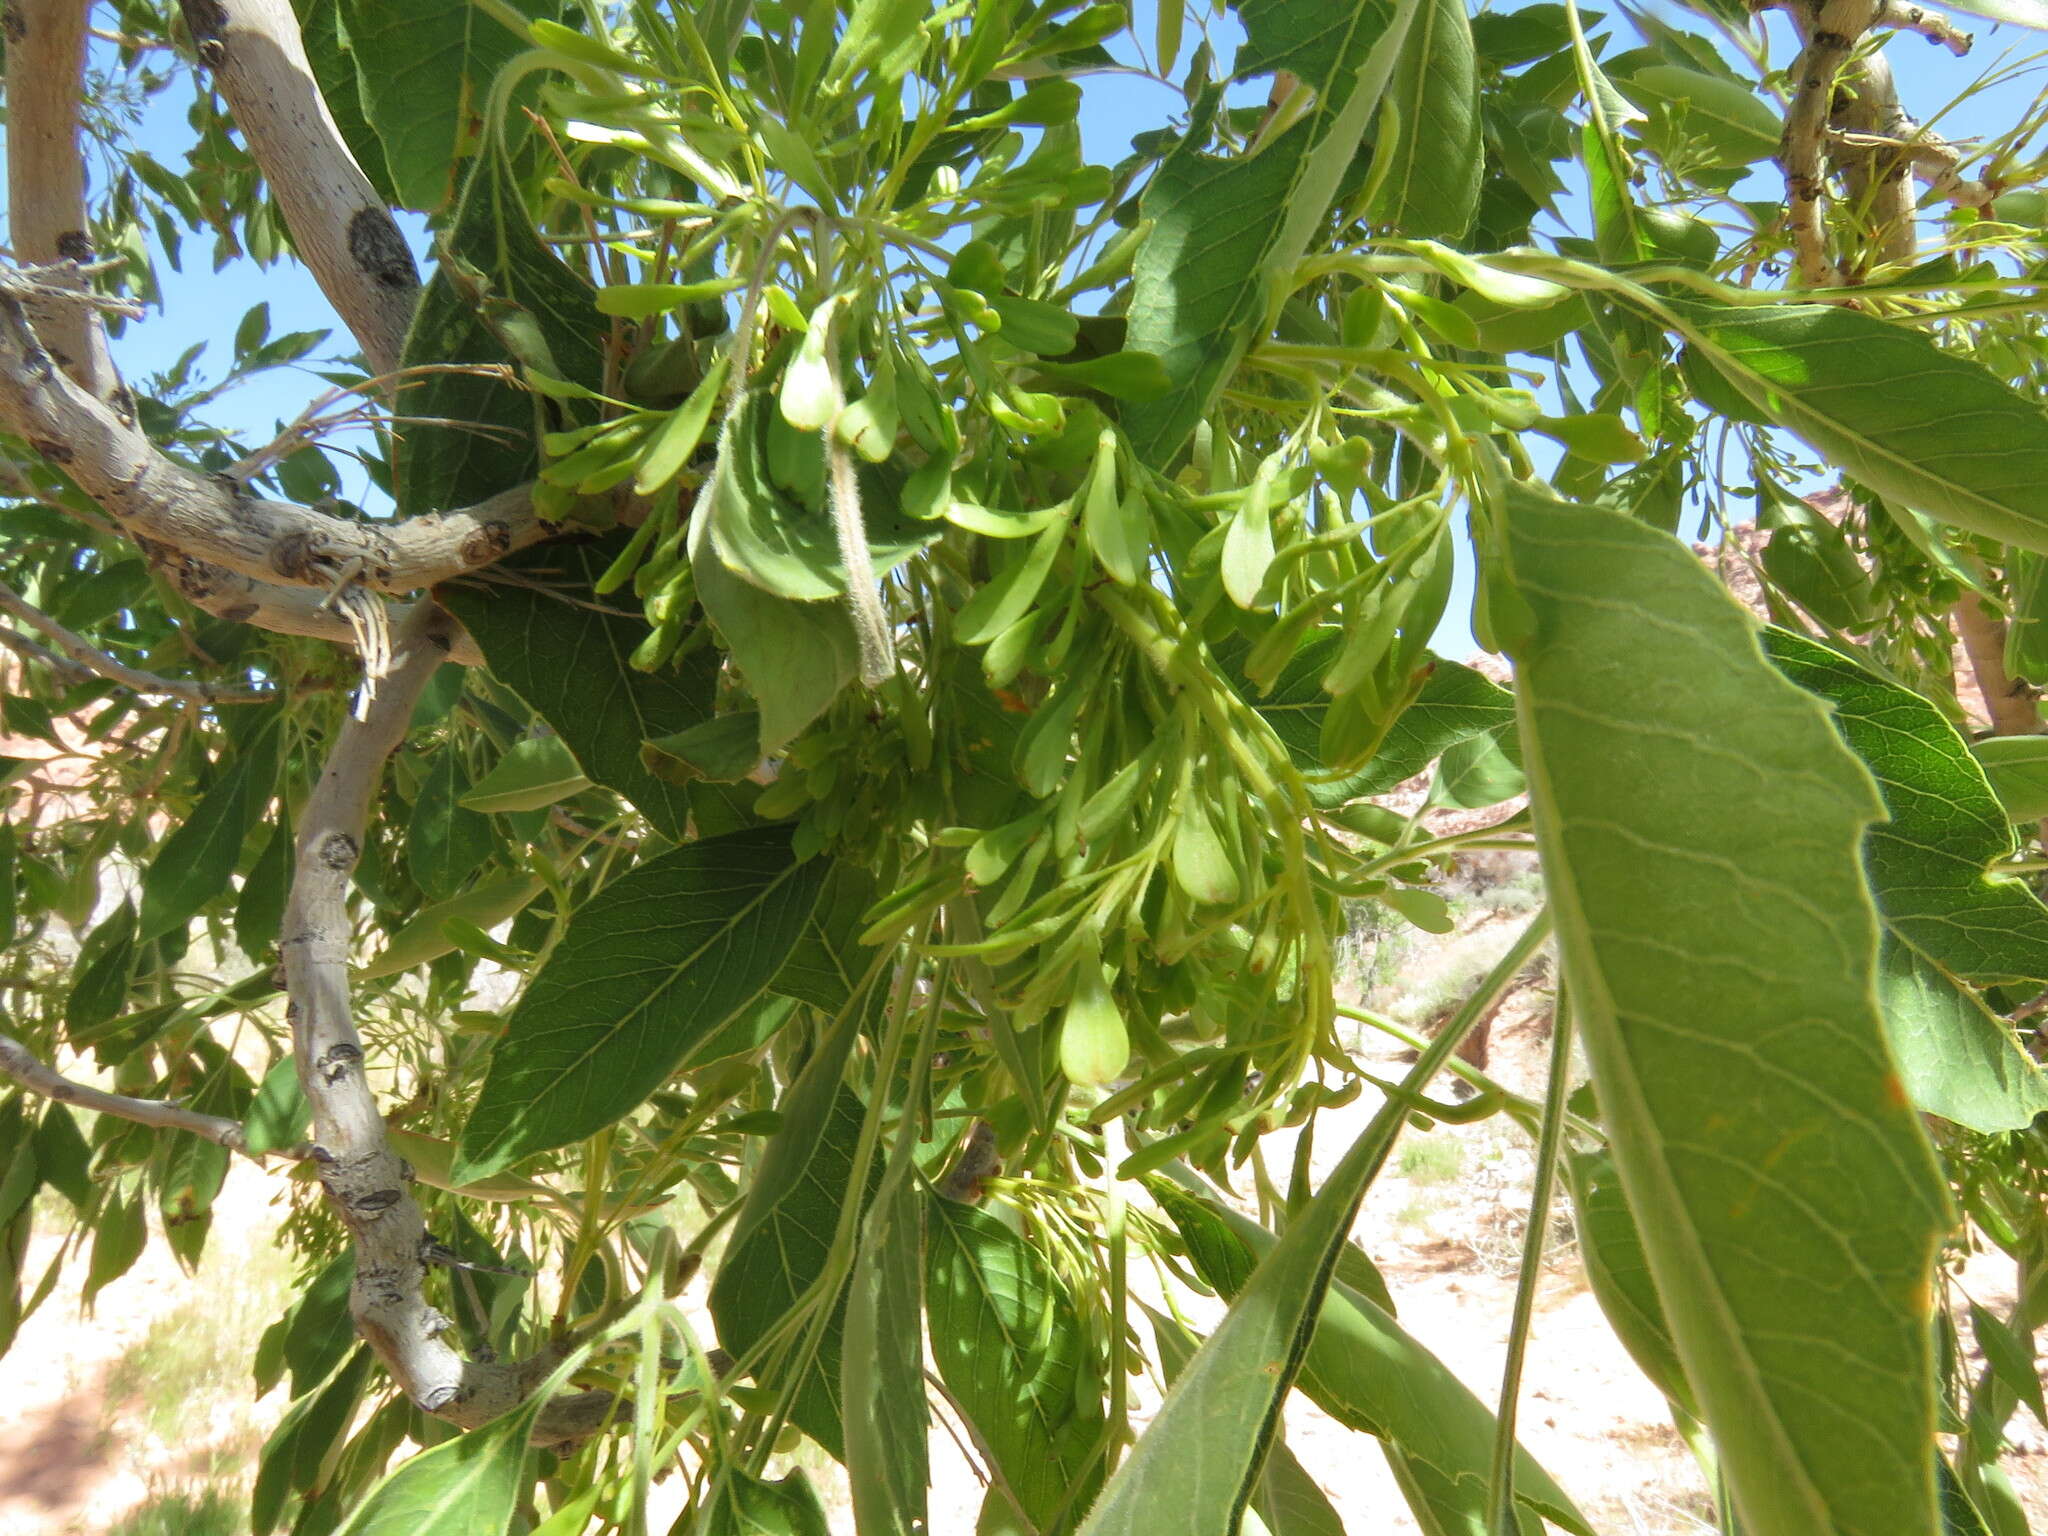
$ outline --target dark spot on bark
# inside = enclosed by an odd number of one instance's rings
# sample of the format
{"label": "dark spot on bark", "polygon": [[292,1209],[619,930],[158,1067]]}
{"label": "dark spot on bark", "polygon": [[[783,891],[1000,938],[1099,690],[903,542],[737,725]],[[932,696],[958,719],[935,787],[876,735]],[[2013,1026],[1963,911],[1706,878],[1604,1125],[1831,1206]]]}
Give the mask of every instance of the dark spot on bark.
{"label": "dark spot on bark", "polygon": [[315,1162],[322,1165],[333,1165],[337,1160],[333,1152],[318,1144],[312,1144],[308,1150],[309,1157]]}
{"label": "dark spot on bark", "polygon": [[126,422],[132,422],[134,418],[134,397],[128,387],[123,383],[117,385],[110,399],[110,403],[118,415]]}
{"label": "dark spot on bark", "polygon": [[1843,34],[1825,31],[1819,31],[1813,35],[1813,45],[1817,48],[1832,50],[1847,51],[1852,45],[1852,40]]}
{"label": "dark spot on bark", "polygon": [[243,603],[229,606],[221,611],[218,616],[226,621],[234,623],[245,623],[254,618],[260,610],[260,605],[253,603]]}
{"label": "dark spot on bark", "polygon": [[302,580],[311,574],[321,563],[321,541],[317,535],[303,530],[290,533],[278,540],[272,552],[271,564],[278,573],[292,580]]}
{"label": "dark spot on bark", "polygon": [[56,237],[55,248],[59,256],[66,260],[80,263],[91,262],[94,253],[90,238],[83,231],[69,230],[61,233]]}
{"label": "dark spot on bark", "polygon": [[507,552],[512,543],[510,528],[504,521],[492,519],[483,523],[463,540],[459,552],[465,564],[471,567],[483,566]]}
{"label": "dark spot on bark", "polygon": [[218,67],[225,57],[224,35],[229,19],[226,9],[218,0],[180,0],[180,8],[200,60],[210,67]]}
{"label": "dark spot on bark", "polygon": [[361,271],[380,287],[397,292],[410,292],[418,287],[419,280],[412,255],[390,214],[382,208],[365,207],[351,217],[348,227],[348,242],[351,259]]}
{"label": "dark spot on bark", "polygon": [[[352,1210],[375,1213],[387,1210],[398,1204],[404,1196],[397,1187],[370,1191],[352,1202]],[[400,1299],[394,1295],[387,1299]]]}
{"label": "dark spot on bark", "polygon": [[401,1180],[408,1183],[416,1182],[417,1178],[416,1170],[409,1162],[401,1158],[399,1162]]}
{"label": "dark spot on bark", "polygon": [[66,444],[48,439],[31,439],[30,447],[47,462],[58,465],[70,464],[74,458],[73,450]]}
{"label": "dark spot on bark", "polygon": [[316,852],[317,861],[329,870],[342,871],[352,868],[358,858],[360,850],[355,838],[345,833],[336,832],[323,838]]}
{"label": "dark spot on bark", "polygon": [[28,27],[26,19],[18,5],[8,4],[0,12],[0,30],[4,30],[6,40],[10,46],[19,44],[27,35]]}
{"label": "dark spot on bark", "polygon": [[444,654],[452,652],[453,646],[453,638],[449,634],[436,630],[426,637],[429,642]]}

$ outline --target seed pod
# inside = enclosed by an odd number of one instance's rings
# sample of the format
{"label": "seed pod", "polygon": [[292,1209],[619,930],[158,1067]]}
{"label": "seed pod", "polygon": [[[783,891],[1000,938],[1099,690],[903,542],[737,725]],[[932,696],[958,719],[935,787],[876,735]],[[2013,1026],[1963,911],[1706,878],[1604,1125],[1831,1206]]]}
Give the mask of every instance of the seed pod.
{"label": "seed pod", "polygon": [[1063,1073],[1078,1086],[1100,1087],[1121,1076],[1128,1062],[1130,1050],[1127,1026],[1105,981],[1092,945],[1082,955],[1074,991],[1065,1009],[1060,1030],[1060,1060]]}

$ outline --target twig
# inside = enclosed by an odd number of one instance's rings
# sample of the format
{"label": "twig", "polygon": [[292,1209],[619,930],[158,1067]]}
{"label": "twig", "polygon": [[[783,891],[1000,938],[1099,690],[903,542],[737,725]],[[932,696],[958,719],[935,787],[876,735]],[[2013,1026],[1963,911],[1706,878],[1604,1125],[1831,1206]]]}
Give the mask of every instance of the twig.
{"label": "twig", "polygon": [[88,674],[110,680],[140,693],[162,695],[202,704],[263,703],[279,697],[274,690],[224,686],[203,681],[167,678],[133,668],[96,649],[82,637],[26,601],[8,585],[0,581],[0,610],[42,634],[61,650],[72,666]]}
{"label": "twig", "polygon": [[237,1121],[189,1110],[171,1101],[142,1099],[103,1091],[64,1077],[11,1036],[0,1034],[0,1070],[28,1093],[152,1127],[190,1132],[225,1148],[260,1160],[267,1155],[293,1160],[308,1160],[316,1154],[304,1143],[263,1154],[249,1152],[243,1125]]}
{"label": "twig", "polygon": [[[452,642],[452,621],[431,603],[410,610],[394,637],[393,662],[366,709],[343,724],[321,776],[300,815],[295,866],[280,942],[298,1075],[313,1112],[316,1159],[324,1192],[355,1241],[357,1263],[350,1305],[358,1330],[419,1409],[465,1429],[477,1427],[523,1401],[561,1358],[545,1352],[524,1362],[467,1361],[444,1341],[452,1322],[424,1299],[425,1257],[430,1238],[410,1189],[411,1171],[392,1150],[366,1073],[362,1043],[353,1021],[348,969],[352,932],[346,901],[383,765],[403,740],[416,701]],[[601,1427],[613,1399],[600,1392],[566,1395],[543,1409],[534,1432],[535,1443],[567,1451]]]}

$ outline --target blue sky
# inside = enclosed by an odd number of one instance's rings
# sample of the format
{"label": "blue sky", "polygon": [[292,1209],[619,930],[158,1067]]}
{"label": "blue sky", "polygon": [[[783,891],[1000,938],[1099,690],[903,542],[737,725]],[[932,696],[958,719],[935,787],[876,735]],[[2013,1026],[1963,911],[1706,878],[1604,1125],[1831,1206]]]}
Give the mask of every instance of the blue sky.
{"label": "blue sky", "polygon": [[[229,339],[245,309],[260,300],[270,305],[272,331],[332,328],[331,352],[346,353],[352,346],[326,300],[304,269],[284,262],[263,271],[245,260],[212,271],[209,239],[188,240],[183,272],[159,263],[164,309],[129,327],[115,345],[116,361],[130,377],[157,371],[198,341],[211,344],[200,369],[217,378],[228,362]],[[1906,109],[1952,139],[1967,140],[2000,134],[2025,114],[2041,87],[2042,64],[2035,58],[2048,36],[1959,14],[1956,20],[1977,35],[1976,48],[1964,59],[1910,36],[1897,37],[1888,50]],[[1141,77],[1103,76],[1085,81],[1080,123],[1089,158],[1107,164],[1120,158],[1133,134],[1157,126],[1182,107],[1180,92]],[[223,396],[211,419],[260,443],[326,387],[309,369],[275,371]],[[176,87],[151,102],[142,125],[141,140],[168,167],[180,166],[191,137],[186,121],[189,92]],[[1463,573],[1435,642],[1442,653],[1460,657],[1473,649],[1467,622],[1469,573]],[[1782,68],[1796,52],[1785,17],[1772,12],[1767,21],[1771,63]],[[1242,35],[1233,12],[1211,22],[1210,37],[1224,68]],[[1613,34],[1612,50],[1634,46],[1633,29],[1611,8],[1599,27]],[[1153,37],[1157,0],[1136,0],[1133,30],[1140,39]],[[1655,1],[1649,8],[1694,30],[1709,30],[1697,16]],[[1977,79],[1995,68],[2009,75],[2003,82],[1957,105]],[[1755,176],[1757,197],[1778,196],[1776,171],[1763,165]],[[1583,204],[1574,185],[1560,205],[1566,223],[1580,225]],[[411,217],[406,225],[424,269],[428,241],[423,221]],[[1190,22],[1181,49],[1182,69],[1200,34]],[[360,493],[363,482],[351,475],[350,491]]]}

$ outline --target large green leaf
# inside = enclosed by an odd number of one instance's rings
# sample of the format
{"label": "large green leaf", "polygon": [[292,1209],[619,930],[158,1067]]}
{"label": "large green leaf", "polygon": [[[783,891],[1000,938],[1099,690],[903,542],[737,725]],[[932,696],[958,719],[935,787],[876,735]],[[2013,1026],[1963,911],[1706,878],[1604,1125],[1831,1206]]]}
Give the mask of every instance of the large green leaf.
{"label": "large green leaf", "polygon": [[[823,439],[819,433],[799,431],[784,421],[771,388],[748,391],[732,424],[720,435],[721,454],[730,454],[709,504],[714,543],[725,565],[765,591],[787,598],[816,602],[845,596],[846,584],[836,531],[826,503]],[[902,509],[900,473],[859,460],[856,473],[861,486],[864,527],[875,572],[883,574],[940,537],[945,524],[912,519]]]}
{"label": "large green leaf", "polygon": [[1975,993],[1910,946],[1888,935],[1880,948],[1879,989],[1891,1050],[1910,1098],[1916,1107],[1984,1133],[2019,1130],[2048,1108],[2048,1078],[2018,1041],[2011,1026],[1992,1013]]}
{"label": "large green leaf", "polygon": [[828,869],[822,861],[795,862],[785,828],[766,828],[693,842],[628,871],[577,910],[566,936],[528,987],[493,1047],[482,1092],[462,1131],[454,1179],[465,1184],[497,1172],[526,1155],[587,1137],[629,1111],[678,1069],[718,1027],[770,985],[816,903]]}
{"label": "large green leaf", "polygon": [[[1299,1389],[1340,1424],[1379,1438],[1418,1519],[1439,1536],[1488,1536],[1490,1460],[1496,1425],[1494,1414],[1442,1361],[1405,1331],[1380,1304],[1341,1279],[1334,1279],[1300,1369]],[[1233,1300],[1278,1239],[1250,1219],[1155,1176],[1146,1184],[1187,1244],[1189,1259],[1204,1282]],[[1515,1493],[1524,1510],[1573,1532],[1590,1532],[1569,1498],[1541,1466],[1518,1447]]]}
{"label": "large green leaf", "polygon": [[1778,668],[1800,686],[1832,703],[1837,730],[1875,776],[1890,819],[1869,831],[1863,850],[1870,883],[1883,918],[1902,939],[1954,974],[1981,983],[2048,977],[2048,907],[2017,879],[1992,877],[1986,867],[2014,852],[2014,831],[1968,745],[1928,699],[1867,671],[1840,653],[1787,631],[1768,629],[1764,649]]}
{"label": "large green leaf", "polygon": [[1392,131],[1374,163],[1373,176],[1380,178],[1368,218],[1376,227],[1405,235],[1458,240],[1472,224],[1486,163],[1474,44],[1464,0],[1426,0],[1417,10],[1386,92]]}
{"label": "large green leaf", "polygon": [[[1100,1375],[1072,1299],[1042,1254],[1003,1223],[975,1207],[935,1196],[927,1204],[927,1291],[931,1350],[938,1374],[1035,1530],[1069,1531],[1101,1482],[1100,1441],[1105,1422]],[[1156,1529],[1179,1529],[1168,1521]]]}
{"label": "large green leaf", "polygon": [[591,587],[618,548],[616,539],[585,545],[550,545],[523,553],[510,568],[543,585],[495,584],[485,590],[457,584],[436,589],[438,598],[462,621],[482,650],[493,676],[517,691],[568,745],[585,775],[627,797],[665,836],[680,839],[689,820],[686,790],[648,773],[640,753],[643,740],[672,734],[711,718],[717,659],[708,652],[651,674],[631,667],[629,657],[649,631],[644,621],[592,596]]}
{"label": "large green leaf", "polygon": [[[432,212],[447,200],[459,149],[474,131],[494,75],[528,43],[471,0],[340,0],[341,18],[358,65],[363,112],[380,139],[391,179],[404,206]],[[559,0],[509,0],[525,16],[553,18],[560,13]]]}
{"label": "large green leaf", "polygon": [[[1251,1506],[1271,1536],[1345,1536],[1343,1523],[1326,1495],[1286,1445],[1284,1438],[1275,1439]],[[1169,1387],[1199,1346],[1200,1338],[1176,1320],[1147,1308],[1164,1377]]]}
{"label": "large green leaf", "polygon": [[1836,737],[1821,706],[1763,660],[1752,621],[1679,542],[1621,515],[1559,503],[1519,485],[1510,491],[1505,557],[1531,622],[1513,647],[1524,756],[1547,889],[1617,1166],[1682,1359],[1750,1536],[1934,1536],[1931,1264],[1946,1217],[1937,1168],[1888,1058],[1874,997],[1876,921],[1857,857],[1863,832],[1882,809],[1868,777]]}
{"label": "large green leaf", "polygon": [[710,485],[697,501],[689,531],[689,549],[696,594],[758,706],[760,718],[760,749],[764,756],[775,753],[822,712],[857,673],[858,645],[844,604],[797,601],[764,590],[729,570],[714,546],[710,504],[734,493],[723,454]]}
{"label": "large green leaf", "polygon": [[1164,395],[1126,404],[1122,422],[1133,445],[1146,461],[1163,465],[1174,458],[1268,319],[1284,281],[1321,231],[1343,177],[1372,122],[1419,0],[1399,0],[1392,13],[1374,0],[1244,0],[1238,9],[1248,36],[1238,60],[1240,76],[1285,71],[1314,91],[1314,104],[1298,121],[1249,158],[1221,159],[1202,153],[1192,132],[1162,163],[1143,196],[1140,214],[1152,227],[1135,261],[1126,348],[1159,356],[1172,386]]}
{"label": "large green leaf", "polygon": [[[779,1105],[782,1120],[754,1173],[726,1255],[711,1289],[709,1304],[721,1344],[735,1356],[745,1357],[826,1274],[839,1217],[850,1195],[855,1154],[866,1110],[861,1100],[841,1082],[860,1016],[850,1011],[810,1059]],[[812,1298],[812,1306],[825,1312],[822,1326],[811,1313],[805,1326],[753,1368],[757,1382],[789,1393],[790,1419],[841,1462],[846,1456],[839,1388],[845,1319],[844,1289]],[[816,1351],[806,1358],[800,1354],[807,1332],[816,1335]]]}
{"label": "large green leaf", "polygon": [[400,1463],[356,1508],[337,1536],[494,1536],[507,1530],[530,1483],[525,1471],[533,1422],[546,1403],[545,1396],[536,1393],[518,1408],[491,1423],[456,1436]]}
{"label": "large green leaf", "polygon": [[[467,181],[453,225],[441,240],[441,259],[424,288],[406,339],[403,360],[407,366],[517,363],[595,391],[604,381],[604,345],[611,323],[596,310],[593,290],[540,240],[513,177],[496,154],[481,156]],[[500,376],[441,371],[424,375],[400,391],[400,411],[413,418],[398,436],[392,462],[398,511],[408,517],[475,503],[530,479],[536,467],[537,398]]]}
{"label": "large green leaf", "polygon": [[354,55],[339,32],[339,8],[330,0],[292,0],[311,69],[323,99],[350,152],[378,195],[389,203],[399,201],[391,180],[382,145],[364,113],[363,92]]}
{"label": "large green leaf", "polygon": [[271,795],[277,767],[275,752],[262,749],[276,739],[267,732],[256,750],[239,753],[187,816],[162,842],[142,879],[138,938],[144,942],[184,927],[197,912],[229,891],[245,839]]}
{"label": "large green leaf", "polygon": [[1673,301],[1667,307],[1696,348],[1771,421],[1798,434],[1834,464],[1877,492],[1951,524],[2031,550],[2048,552],[2048,420],[2039,403],[2013,391],[1979,363],[1938,347],[1924,332],[1834,304],[1726,308]]}

